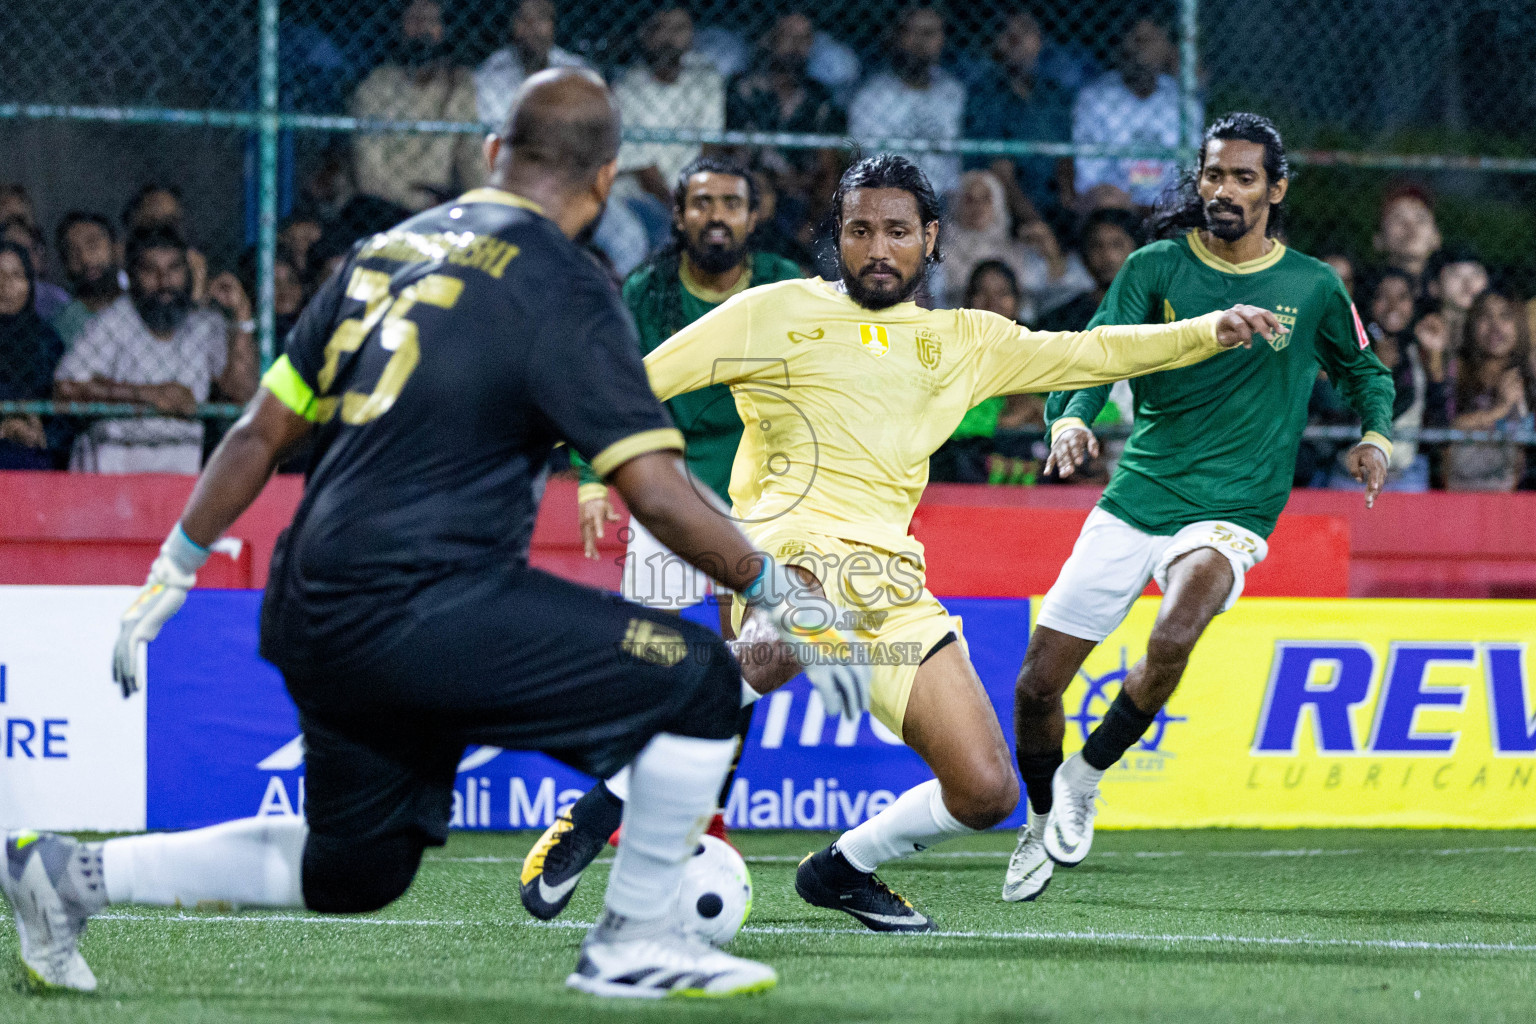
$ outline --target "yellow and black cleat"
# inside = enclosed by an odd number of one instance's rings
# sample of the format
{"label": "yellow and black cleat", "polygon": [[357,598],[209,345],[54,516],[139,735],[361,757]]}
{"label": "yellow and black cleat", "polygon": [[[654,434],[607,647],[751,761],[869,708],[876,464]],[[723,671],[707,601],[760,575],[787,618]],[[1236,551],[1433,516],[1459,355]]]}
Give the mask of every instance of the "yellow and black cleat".
{"label": "yellow and black cleat", "polygon": [[808,855],[801,861],[796,873],[795,886],[797,894],[810,905],[845,912],[871,930],[882,932],[929,932],[937,930],[934,922],[874,874],[857,871],[833,846]]}
{"label": "yellow and black cleat", "polygon": [[558,916],[568,904],[586,867],[596,858],[609,838],[598,830],[581,828],[573,819],[569,810],[558,816],[530,850],[523,863],[520,879],[520,892],[522,903],[531,915],[542,920],[550,920]]}

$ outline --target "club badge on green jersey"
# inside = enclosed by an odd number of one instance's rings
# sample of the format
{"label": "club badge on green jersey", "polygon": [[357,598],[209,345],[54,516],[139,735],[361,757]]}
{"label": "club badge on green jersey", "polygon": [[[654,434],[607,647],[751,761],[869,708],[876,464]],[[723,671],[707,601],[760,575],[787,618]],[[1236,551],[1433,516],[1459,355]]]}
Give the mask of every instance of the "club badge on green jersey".
{"label": "club badge on green jersey", "polygon": [[1299,308],[1282,305],[1277,305],[1275,309],[1276,318],[1286,330],[1276,335],[1267,342],[1277,352],[1288,346],[1291,335],[1295,330]]}

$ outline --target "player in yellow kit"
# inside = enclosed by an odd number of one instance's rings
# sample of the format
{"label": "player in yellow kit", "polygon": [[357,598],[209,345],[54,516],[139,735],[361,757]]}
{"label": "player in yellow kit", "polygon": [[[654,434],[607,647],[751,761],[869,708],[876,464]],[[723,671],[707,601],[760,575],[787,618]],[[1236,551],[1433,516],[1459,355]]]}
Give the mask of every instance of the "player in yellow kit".
{"label": "player in yellow kit", "polygon": [[[873,876],[877,866],[956,836],[992,827],[1013,811],[1019,786],[998,720],[967,655],[960,625],[925,588],[922,547],[907,530],[927,478],[928,457],[947,439],[968,409],[994,395],[1072,388],[1190,364],[1282,329],[1269,312],[1247,306],[1169,325],[1120,326],[1081,333],[1037,333],[983,310],[925,310],[911,301],[929,263],[939,258],[938,201],[922,172],[904,158],[886,155],[865,160],[846,172],[836,196],[842,282],[791,281],[750,288],[679,332],[644,359],[653,388],[662,400],[719,383],[728,384],[745,429],[730,478],[733,513],[756,546],[806,573],[802,578],[848,612],[838,626],[861,641],[872,664],[871,711],[925,759],[936,775],[801,864],[796,889],[810,904],[846,911],[875,931],[927,931],[934,922]],[[759,658],[770,645],[736,645],[752,687],[766,693],[785,676]],[[739,601],[733,621],[743,627]]]}

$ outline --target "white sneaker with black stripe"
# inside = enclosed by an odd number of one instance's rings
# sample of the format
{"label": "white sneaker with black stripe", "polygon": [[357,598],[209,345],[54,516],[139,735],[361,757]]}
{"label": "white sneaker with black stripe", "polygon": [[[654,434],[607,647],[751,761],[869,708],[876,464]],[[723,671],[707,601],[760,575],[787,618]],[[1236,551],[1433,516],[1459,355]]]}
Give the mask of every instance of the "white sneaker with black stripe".
{"label": "white sneaker with black stripe", "polygon": [[27,984],[39,991],[59,990],[94,991],[98,985],[93,973],[77,949],[85,929],[89,916],[105,902],[104,893],[86,893],[96,906],[84,906],[69,873],[77,856],[96,861],[86,884],[100,890],[99,861],[86,846],[68,837],[28,830],[10,833],[4,841],[5,862],[0,877],[0,887],[12,910],[19,937],[19,951]]}
{"label": "white sneaker with black stripe", "polygon": [[768,965],[723,953],[671,923],[631,922],[607,910],[584,940],[576,970],[567,977],[567,986],[593,995],[615,998],[650,998],[683,997],[723,998],[767,991],[777,984],[777,973]]}
{"label": "white sneaker with black stripe", "polygon": [[1072,755],[1057,769],[1052,780],[1053,805],[1047,817],[1043,842],[1045,851],[1055,863],[1068,867],[1077,865],[1085,859],[1091,849],[1099,794],[1098,781],[1104,773],[1086,764],[1080,752]]}
{"label": "white sneaker with black stripe", "polygon": [[1053,873],[1054,863],[1046,852],[1044,843],[1046,816],[1031,811],[1029,821],[1019,829],[1016,847],[1007,866],[1002,893],[1004,900],[1010,902],[1033,901],[1047,888]]}

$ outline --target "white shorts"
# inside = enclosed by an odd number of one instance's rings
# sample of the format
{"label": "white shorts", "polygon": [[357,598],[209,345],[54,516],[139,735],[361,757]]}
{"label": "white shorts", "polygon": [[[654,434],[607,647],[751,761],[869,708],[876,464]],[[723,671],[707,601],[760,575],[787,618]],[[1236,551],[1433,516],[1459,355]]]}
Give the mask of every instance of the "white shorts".
{"label": "white shorts", "polygon": [[625,599],[646,607],[677,611],[702,602],[710,590],[709,577],[667,548],[632,517],[627,525],[629,533],[621,582],[621,594]]}
{"label": "white shorts", "polygon": [[1171,536],[1149,535],[1096,506],[1089,516],[1055,584],[1043,600],[1036,623],[1084,640],[1101,641],[1116,629],[1151,579],[1166,593],[1168,568],[1180,557],[1199,548],[1212,548],[1230,560],[1234,576],[1233,585],[1220,611],[1231,609],[1243,591],[1245,574],[1267,557],[1267,541],[1248,530],[1226,521],[1204,521],[1190,524]]}

